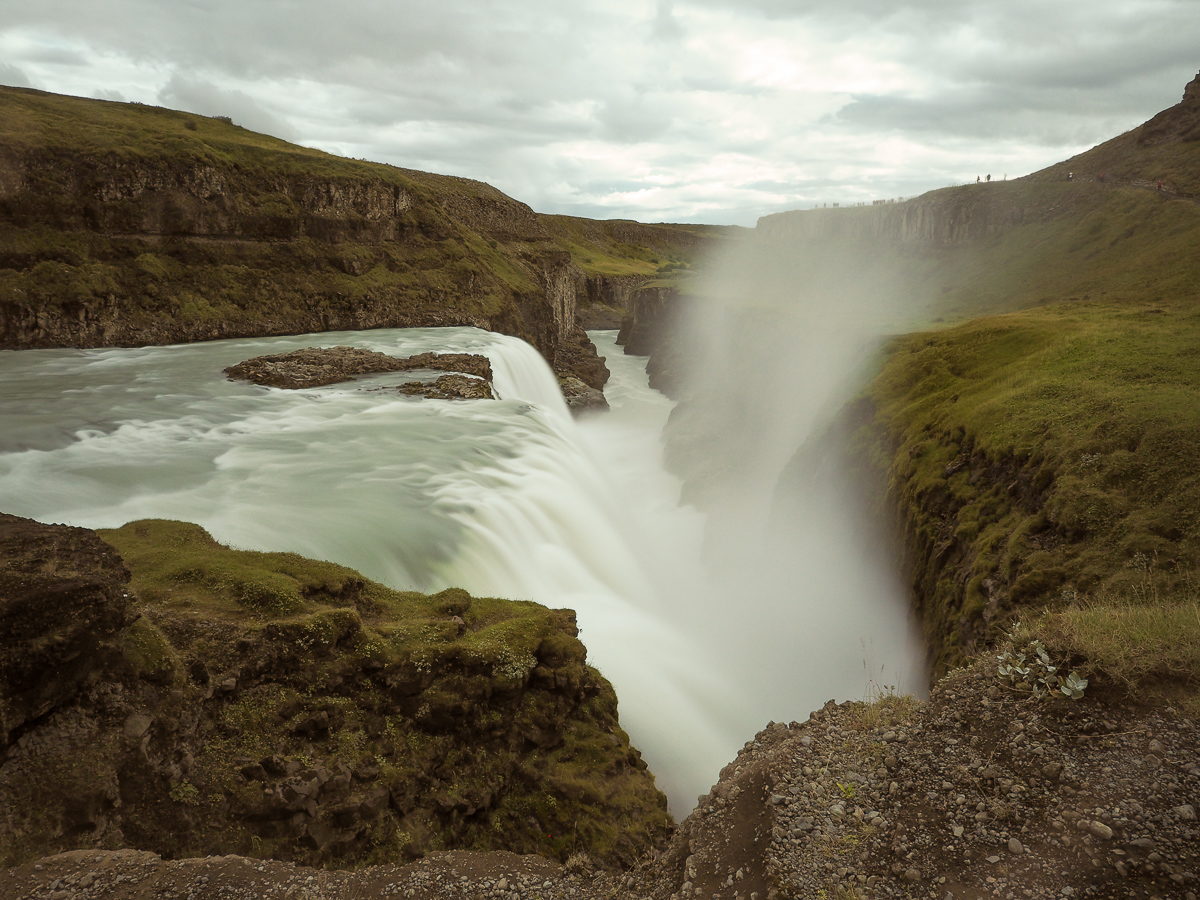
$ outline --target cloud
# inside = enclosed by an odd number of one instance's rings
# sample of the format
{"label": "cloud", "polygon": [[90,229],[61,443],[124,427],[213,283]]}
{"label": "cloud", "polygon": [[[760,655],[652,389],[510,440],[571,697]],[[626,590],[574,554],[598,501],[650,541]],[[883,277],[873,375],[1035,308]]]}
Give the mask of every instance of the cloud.
{"label": "cloud", "polygon": [[657,0],[654,20],[651,34],[654,39],[661,41],[677,41],[684,37],[685,32],[682,26],[674,16],[672,0]]}
{"label": "cloud", "polygon": [[158,92],[158,99],[161,105],[184,110],[211,117],[222,116],[232,119],[234,123],[251,130],[265,133],[288,140],[296,140],[299,136],[291,125],[268,110],[258,101],[241,90],[221,88],[209,82],[184,76],[176,72]]}
{"label": "cloud", "polygon": [[1050,164],[1137,124],[1174,102],[1197,69],[1200,27],[1193,0],[923,0],[577,0],[570,4],[541,0],[360,0],[352,5],[325,0],[207,0],[202,4],[131,0],[43,0],[12,6],[0,28],[0,76],[69,94],[119,96],[230,117],[246,127],[358,157],[486,180],[543,211],[603,210],[614,216],[754,223],[753,209],[901,195],[973,177],[983,158],[1014,175]]}
{"label": "cloud", "polygon": [[0,63],[0,84],[16,87],[31,87],[33,86],[29,79],[21,69],[13,65],[6,63]]}

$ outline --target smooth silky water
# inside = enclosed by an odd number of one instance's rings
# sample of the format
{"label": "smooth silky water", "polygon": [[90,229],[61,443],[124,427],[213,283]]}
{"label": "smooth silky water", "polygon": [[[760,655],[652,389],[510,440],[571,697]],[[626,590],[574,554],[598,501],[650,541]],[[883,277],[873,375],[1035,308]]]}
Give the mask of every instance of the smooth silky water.
{"label": "smooth silky water", "polygon": [[[395,588],[428,591],[459,585],[474,594],[527,599],[576,610],[590,659],[617,687],[622,722],[652,767],[677,816],[687,812],[745,740],[770,720],[801,719],[827,698],[861,698],[874,683],[920,683],[921,658],[902,607],[845,573],[812,571],[781,592],[733,565],[714,571],[704,549],[705,516],[679,501],[680,485],[662,466],[662,431],[673,404],[646,384],[645,360],[622,355],[611,331],[592,334],[613,373],[606,392],[613,411],[572,421],[549,368],[533,348],[517,339],[468,327],[331,333],[137,349],[0,351],[0,510],[45,521],[99,528],[150,517],[196,521],[223,542],[240,548],[289,551],[342,563]],[[406,397],[389,388],[414,376],[395,372],[322,388],[288,392],[226,380],[222,369],[250,357],[307,347],[351,345],[401,356],[427,351],[479,353],[491,358],[499,400],[445,402]],[[822,557],[822,542],[843,539],[819,526],[810,556]]]}

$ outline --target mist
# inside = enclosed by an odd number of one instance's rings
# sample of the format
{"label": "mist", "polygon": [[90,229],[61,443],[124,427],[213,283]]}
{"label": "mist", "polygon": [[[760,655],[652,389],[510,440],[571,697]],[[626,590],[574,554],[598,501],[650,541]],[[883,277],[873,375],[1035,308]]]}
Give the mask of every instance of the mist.
{"label": "mist", "polygon": [[[800,720],[828,699],[865,699],[887,690],[922,695],[926,684],[926,656],[901,577],[894,538],[878,515],[883,484],[846,465],[847,405],[873,373],[882,339],[923,322],[930,313],[904,259],[843,236],[813,236],[822,229],[760,229],[731,248],[691,285],[662,351],[679,399],[665,430],[666,465],[683,480],[682,499],[704,513],[699,588],[691,588],[689,615],[733,679],[743,740],[771,721]],[[828,217],[841,211],[821,210],[810,215]]]}

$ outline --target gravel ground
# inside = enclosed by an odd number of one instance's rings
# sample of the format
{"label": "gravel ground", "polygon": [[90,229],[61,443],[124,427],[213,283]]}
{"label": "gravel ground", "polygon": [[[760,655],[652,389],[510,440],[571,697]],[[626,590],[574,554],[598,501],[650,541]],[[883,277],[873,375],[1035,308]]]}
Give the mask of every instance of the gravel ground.
{"label": "gravel ground", "polygon": [[[770,726],[749,743],[675,837],[664,861],[638,869],[638,887],[657,898],[895,897],[900,898],[1194,898],[1199,889],[1200,736],[1194,723],[1170,709],[1145,709],[1093,699],[1044,701],[1000,686],[983,662],[943,680],[926,704],[828,704],[803,723]],[[760,839],[749,846],[718,839],[745,829],[752,820]]]}

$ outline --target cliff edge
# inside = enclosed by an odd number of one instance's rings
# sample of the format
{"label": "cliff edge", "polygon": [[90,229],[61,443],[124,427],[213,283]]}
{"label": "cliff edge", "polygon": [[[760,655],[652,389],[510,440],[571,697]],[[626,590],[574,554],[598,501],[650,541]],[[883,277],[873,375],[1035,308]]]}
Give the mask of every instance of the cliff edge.
{"label": "cliff edge", "polygon": [[510,850],[562,859],[581,849],[606,866],[625,867],[665,839],[670,823],[665,800],[618,722],[613,688],[587,661],[571,612],[528,603],[473,597],[455,588],[430,596],[387,589],[346,568],[289,554],[242,552],[223,547],[196,525],[145,520],[100,534],[0,514],[0,624],[5,634],[0,678],[0,862],[13,866],[57,850],[135,849],[173,858],[233,853],[332,867],[414,859],[436,849]]}

